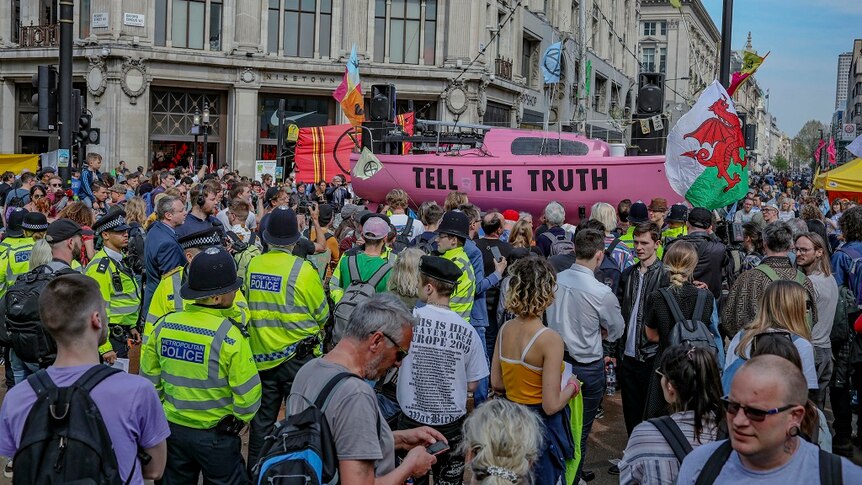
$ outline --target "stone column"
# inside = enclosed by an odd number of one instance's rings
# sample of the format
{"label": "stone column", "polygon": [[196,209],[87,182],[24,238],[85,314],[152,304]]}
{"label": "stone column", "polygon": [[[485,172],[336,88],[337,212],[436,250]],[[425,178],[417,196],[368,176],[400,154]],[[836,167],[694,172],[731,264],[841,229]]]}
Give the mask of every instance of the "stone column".
{"label": "stone column", "polygon": [[250,176],[254,175],[254,163],[257,158],[257,146],[259,121],[258,110],[258,87],[236,86],[229,96],[233,96],[233,102],[228,104],[233,107],[232,112],[228,112],[229,124],[233,126],[232,148],[228,160],[232,168],[239,170],[241,174]]}
{"label": "stone column", "polygon": [[16,111],[15,84],[12,80],[8,79],[0,79],[0,153],[16,153],[16,123],[18,116]]}
{"label": "stone column", "polygon": [[261,15],[261,10],[264,4],[262,0],[237,0],[235,6],[235,21],[234,26],[233,47],[239,51],[244,52],[258,53],[263,51],[261,39],[262,31],[260,23]]}
{"label": "stone column", "polygon": [[[446,29],[443,35],[450,39],[457,39],[468,40],[477,34],[471,34],[471,30],[478,30],[479,26],[473,26],[471,22],[474,8],[473,2],[469,0],[451,0],[447,6],[445,19],[438,18],[438,22],[445,22]],[[447,42],[444,63],[453,64],[460,59],[465,65],[475,55],[475,51],[478,47],[478,43],[459,41]]]}
{"label": "stone column", "polygon": [[0,47],[2,47],[12,43],[12,37],[11,32],[13,21],[12,2],[0,2]]}
{"label": "stone column", "polygon": [[[374,2],[362,1],[349,1],[341,3],[339,8],[342,28],[340,33],[341,37],[341,44],[333,43],[333,48],[331,56],[336,59],[342,56],[348,56],[354,43],[355,43],[357,48],[357,53],[360,58],[371,58],[373,53],[369,51],[369,31],[368,27],[369,23],[369,15],[373,15],[373,10],[368,10],[373,7]],[[337,19],[335,12],[332,18]],[[337,30],[333,27],[333,31]]]}

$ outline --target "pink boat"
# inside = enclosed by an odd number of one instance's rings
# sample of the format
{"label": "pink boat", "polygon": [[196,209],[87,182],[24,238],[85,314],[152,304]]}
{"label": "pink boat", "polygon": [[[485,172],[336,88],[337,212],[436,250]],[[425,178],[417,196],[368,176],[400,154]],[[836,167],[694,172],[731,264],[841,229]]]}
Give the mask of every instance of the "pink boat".
{"label": "pink boat", "polygon": [[387,192],[393,188],[403,188],[416,206],[427,200],[434,200],[442,204],[449,192],[458,190],[466,193],[471,201],[483,209],[513,209],[539,215],[550,200],[559,201],[566,209],[568,222],[575,223],[597,202],[607,202],[615,206],[621,199],[641,200],[647,203],[654,197],[665,197],[669,203],[683,202],[683,198],[672,190],[665,175],[664,156],[611,156],[609,143],[570,133],[551,133],[527,130],[490,128],[469,148],[465,142],[454,149],[453,144],[443,145],[438,140],[436,152],[417,154],[375,154],[383,166],[366,180],[355,175],[359,154],[351,154],[352,187],[359,196],[374,202],[384,202]]}

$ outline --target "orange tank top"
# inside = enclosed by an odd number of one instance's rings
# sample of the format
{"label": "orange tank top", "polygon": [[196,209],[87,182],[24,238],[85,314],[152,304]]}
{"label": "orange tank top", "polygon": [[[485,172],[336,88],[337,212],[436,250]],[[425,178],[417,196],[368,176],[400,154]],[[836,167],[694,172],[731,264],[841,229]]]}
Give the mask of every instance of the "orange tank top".
{"label": "orange tank top", "polygon": [[[509,359],[502,356],[502,338],[499,353],[503,382],[506,392],[507,399],[520,404],[531,405],[542,403],[542,369],[528,364],[524,360],[527,354],[539,336],[549,329],[543,328],[535,333],[524,349],[519,360]],[[500,331],[501,336],[505,325]]]}

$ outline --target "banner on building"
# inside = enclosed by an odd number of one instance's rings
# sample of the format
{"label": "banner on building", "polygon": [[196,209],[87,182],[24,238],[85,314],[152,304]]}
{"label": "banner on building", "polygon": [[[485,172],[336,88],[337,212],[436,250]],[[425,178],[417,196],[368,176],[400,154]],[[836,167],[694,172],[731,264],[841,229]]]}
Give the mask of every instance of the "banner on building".
{"label": "banner on building", "polygon": [[262,181],[264,175],[268,174],[275,179],[276,175],[276,171],[277,161],[273,160],[257,160],[255,163],[255,174],[254,179],[258,181]]}

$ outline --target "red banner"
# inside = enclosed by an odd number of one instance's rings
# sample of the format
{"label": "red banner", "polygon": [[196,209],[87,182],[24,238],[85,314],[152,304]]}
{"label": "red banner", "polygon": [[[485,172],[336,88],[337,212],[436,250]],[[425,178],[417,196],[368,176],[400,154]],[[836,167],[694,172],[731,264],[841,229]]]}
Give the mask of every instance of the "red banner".
{"label": "red banner", "polygon": [[[346,176],[346,180],[350,182],[350,155],[354,147],[354,142],[346,132],[354,129],[351,124],[303,128],[299,129],[295,151],[296,181],[300,182],[311,183],[322,181],[330,182],[335,175],[341,175]],[[338,143],[338,150],[335,154],[336,143]]]}
{"label": "red banner", "polygon": [[[413,112],[409,112],[398,115],[396,119],[396,123],[401,126],[403,131],[408,135],[412,136],[415,132],[414,127],[415,119],[415,115]],[[402,145],[402,154],[409,154],[412,148],[412,143],[408,142],[404,142]]]}

